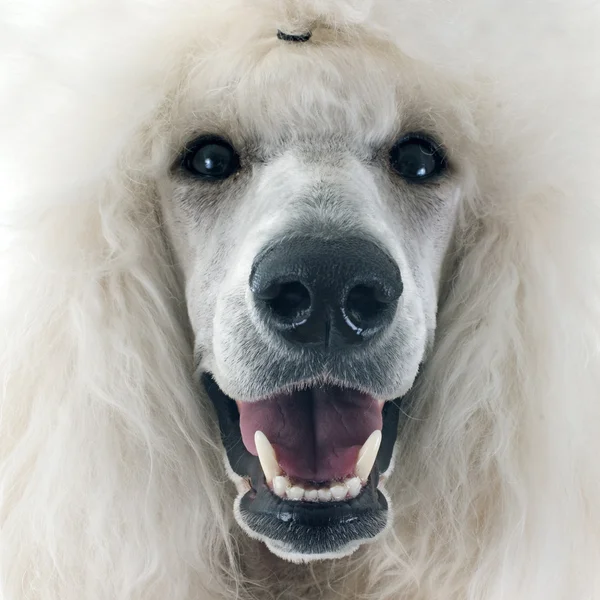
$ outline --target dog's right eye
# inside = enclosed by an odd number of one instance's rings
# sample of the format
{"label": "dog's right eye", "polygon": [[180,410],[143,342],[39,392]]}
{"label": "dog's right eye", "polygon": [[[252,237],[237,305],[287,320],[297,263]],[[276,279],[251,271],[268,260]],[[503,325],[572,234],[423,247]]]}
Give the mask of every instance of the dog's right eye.
{"label": "dog's right eye", "polygon": [[192,175],[203,180],[212,181],[224,180],[236,172],[240,166],[239,156],[229,142],[217,136],[203,136],[190,144],[184,152],[181,163],[182,167]]}
{"label": "dog's right eye", "polygon": [[395,144],[390,153],[390,163],[395,172],[406,180],[417,183],[421,183],[429,180],[442,173],[447,167],[447,162],[443,151],[432,139],[420,134],[408,134]]}

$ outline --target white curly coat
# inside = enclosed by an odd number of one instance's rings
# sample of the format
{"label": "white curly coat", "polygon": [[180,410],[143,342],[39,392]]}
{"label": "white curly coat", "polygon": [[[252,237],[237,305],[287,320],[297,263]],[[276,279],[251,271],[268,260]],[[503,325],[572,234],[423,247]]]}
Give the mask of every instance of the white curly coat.
{"label": "white curly coat", "polygon": [[[0,597],[6,600],[163,600],[360,598],[366,600],[596,600],[600,598],[600,162],[600,7],[590,0],[220,0],[5,0],[0,8]],[[436,345],[416,394],[423,418],[412,422],[399,440],[399,461],[388,487],[394,503],[394,529],[346,559],[307,566],[284,563],[242,533],[232,517],[233,486],[227,480],[212,410],[193,383],[191,347],[181,295],[162,233],[154,183],[176,98],[183,94],[195,63],[210,59],[213,46],[226,42],[233,58],[258,28],[299,27],[321,23],[359,39],[363,30],[388,39],[415,63],[415,72],[440,73],[440,80],[422,75],[431,97],[448,104],[463,121],[472,168],[470,189],[463,199],[455,244],[461,259],[439,313]]]}

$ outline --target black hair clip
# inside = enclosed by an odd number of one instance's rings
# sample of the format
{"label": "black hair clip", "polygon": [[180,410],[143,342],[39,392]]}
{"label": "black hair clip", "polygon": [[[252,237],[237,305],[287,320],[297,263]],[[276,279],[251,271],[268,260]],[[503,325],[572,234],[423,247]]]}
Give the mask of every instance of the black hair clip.
{"label": "black hair clip", "polygon": [[290,42],[301,43],[306,42],[310,39],[312,34],[310,31],[305,33],[296,35],[297,34],[289,34],[285,33],[278,29],[277,34],[277,38],[284,41]]}

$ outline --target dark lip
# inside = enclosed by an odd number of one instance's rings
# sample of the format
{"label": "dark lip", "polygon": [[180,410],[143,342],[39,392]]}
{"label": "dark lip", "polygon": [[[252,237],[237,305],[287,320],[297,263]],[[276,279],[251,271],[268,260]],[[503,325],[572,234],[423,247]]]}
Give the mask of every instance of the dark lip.
{"label": "dark lip", "polygon": [[242,496],[239,503],[240,514],[249,528],[267,541],[276,542],[284,552],[309,556],[333,554],[341,552],[359,542],[363,542],[374,537],[384,530],[388,521],[388,506],[386,498],[377,487],[379,476],[375,468],[366,486],[357,497],[347,501],[320,503],[284,500],[274,495],[264,483],[259,484],[258,489],[252,489]]}
{"label": "dark lip", "polygon": [[265,541],[274,541],[291,553],[320,555],[339,552],[350,545],[374,537],[385,528],[388,518],[388,505],[384,495],[378,488],[380,473],[384,473],[390,467],[398,429],[400,409],[396,401],[386,402],[383,408],[382,440],[373,470],[365,487],[357,497],[346,501],[322,503],[286,500],[278,497],[267,487],[258,458],[248,452],[242,442],[239,424],[239,412],[235,401],[224,394],[210,373],[203,373],[202,383],[215,408],[219,423],[221,437],[232,471],[248,481],[251,489],[239,499],[239,510],[246,526]]}

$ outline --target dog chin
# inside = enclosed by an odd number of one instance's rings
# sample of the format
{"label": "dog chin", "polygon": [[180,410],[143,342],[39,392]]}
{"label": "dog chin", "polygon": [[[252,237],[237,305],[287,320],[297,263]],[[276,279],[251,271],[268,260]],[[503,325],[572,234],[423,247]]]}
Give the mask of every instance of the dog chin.
{"label": "dog chin", "polygon": [[254,402],[237,402],[224,393],[210,374],[203,374],[203,384],[216,409],[225,453],[226,470],[239,491],[234,503],[234,514],[240,526],[250,537],[264,542],[273,554],[288,561],[303,562],[340,558],[352,554],[363,544],[378,539],[391,522],[390,500],[384,489],[382,474],[389,475],[393,465],[394,449],[398,428],[400,400],[380,402],[364,393],[340,387],[325,386],[279,394]]}

